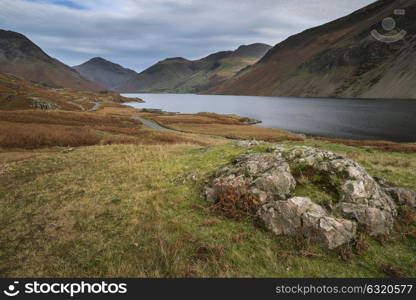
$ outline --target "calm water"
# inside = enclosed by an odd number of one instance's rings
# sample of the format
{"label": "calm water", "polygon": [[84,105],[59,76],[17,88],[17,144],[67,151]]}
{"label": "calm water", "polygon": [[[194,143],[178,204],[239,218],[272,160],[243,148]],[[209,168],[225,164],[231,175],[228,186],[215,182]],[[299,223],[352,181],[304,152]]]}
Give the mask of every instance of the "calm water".
{"label": "calm water", "polygon": [[245,96],[221,96],[182,94],[125,94],[124,96],[142,98],[147,103],[129,103],[129,105],[139,108],[155,108],[173,112],[187,113],[210,112],[225,114],[236,114],[257,119],[264,122],[258,126],[284,129],[293,132],[321,136],[354,139],[376,139],[407,142],[416,142],[416,100],[364,100],[330,99],[282,98]]}

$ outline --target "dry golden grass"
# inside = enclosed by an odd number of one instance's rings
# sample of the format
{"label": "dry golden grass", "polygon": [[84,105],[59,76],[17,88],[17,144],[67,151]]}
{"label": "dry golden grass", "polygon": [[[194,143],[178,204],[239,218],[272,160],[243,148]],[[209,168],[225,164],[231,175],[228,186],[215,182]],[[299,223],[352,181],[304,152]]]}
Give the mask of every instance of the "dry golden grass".
{"label": "dry golden grass", "polygon": [[109,116],[105,115],[99,115],[92,113],[81,112],[61,111],[24,110],[23,110],[21,111],[0,111],[0,120],[4,122],[10,122],[32,124],[66,125],[71,126],[111,126],[128,128],[132,125],[140,125],[140,122],[126,117]]}
{"label": "dry golden grass", "polygon": [[281,130],[247,125],[241,122],[233,115],[221,115],[210,113],[201,113],[196,115],[186,114],[172,114],[162,115],[148,114],[146,117],[166,127],[176,130],[186,132],[219,136],[235,139],[253,139],[271,142],[278,142],[286,140],[299,141],[304,140],[297,135]]}
{"label": "dry golden grass", "polygon": [[134,101],[133,99],[124,97],[114,93],[100,93],[59,88],[54,88],[39,84],[27,81],[17,76],[9,74],[0,73],[0,110],[12,110],[33,109],[33,98],[37,99],[43,102],[50,103],[54,105],[61,110],[84,111],[92,108],[96,102],[101,103],[121,103]]}
{"label": "dry golden grass", "polygon": [[386,141],[361,140],[355,140],[339,139],[319,137],[312,138],[321,141],[327,141],[333,143],[337,143],[355,147],[370,147],[376,150],[384,152],[390,152],[411,153],[416,153],[416,143],[401,143]]}
{"label": "dry golden grass", "polygon": [[56,152],[63,151],[59,148],[47,148],[49,149],[30,150],[30,151],[23,149],[11,151],[8,149],[0,150],[0,165],[4,165],[10,163],[17,162],[29,159],[38,158],[36,157],[46,156]]}
{"label": "dry golden grass", "polygon": [[0,132],[0,146],[6,148],[23,148],[30,149],[43,147],[62,146],[79,146],[94,145],[100,143],[100,137],[89,132],[88,128],[75,126],[55,125],[53,126],[41,124],[26,124],[18,123],[0,122],[1,129]]}
{"label": "dry golden grass", "polygon": [[168,132],[162,132],[151,130],[145,127],[138,121],[132,119],[127,115],[112,115],[100,113],[50,111],[32,110],[24,110],[22,111],[0,111],[0,147],[9,148],[17,148],[32,149],[57,146],[62,147],[71,146],[69,147],[85,146],[101,144],[127,144],[144,145],[167,144],[186,144],[203,145],[223,143],[220,139],[201,137],[192,134],[188,134]]}
{"label": "dry golden grass", "polygon": [[104,103],[100,108],[100,109],[95,112],[95,114],[106,115],[113,115],[126,116],[141,115],[138,110],[132,107],[127,106],[123,106],[116,104],[108,103]]}

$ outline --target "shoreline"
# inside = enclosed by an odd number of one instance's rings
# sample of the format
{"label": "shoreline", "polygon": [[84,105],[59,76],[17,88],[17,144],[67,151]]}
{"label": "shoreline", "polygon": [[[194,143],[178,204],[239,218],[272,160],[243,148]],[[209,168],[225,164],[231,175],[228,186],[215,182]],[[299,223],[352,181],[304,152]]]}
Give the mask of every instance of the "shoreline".
{"label": "shoreline", "polygon": [[[335,141],[353,144],[362,143],[366,145],[379,144],[395,144],[410,145],[414,144],[416,148],[416,141],[397,141],[393,140],[373,139],[366,139],[346,138],[331,136],[309,134],[301,132],[292,131],[279,128],[258,125],[264,122],[260,120],[256,120],[256,122],[250,123],[245,123],[248,125],[263,128],[273,129],[282,131],[307,139],[315,139],[331,141]],[[196,115],[205,113],[207,112],[202,112],[194,114],[183,113],[179,112],[174,112],[164,111],[163,109],[143,108],[138,108],[133,106],[128,103],[124,103],[121,105],[133,108],[139,112],[143,112],[155,114],[155,115],[160,114],[191,115]],[[243,119],[247,119],[254,120],[254,119],[236,114],[217,114],[219,115],[230,116],[234,115],[239,117]]]}

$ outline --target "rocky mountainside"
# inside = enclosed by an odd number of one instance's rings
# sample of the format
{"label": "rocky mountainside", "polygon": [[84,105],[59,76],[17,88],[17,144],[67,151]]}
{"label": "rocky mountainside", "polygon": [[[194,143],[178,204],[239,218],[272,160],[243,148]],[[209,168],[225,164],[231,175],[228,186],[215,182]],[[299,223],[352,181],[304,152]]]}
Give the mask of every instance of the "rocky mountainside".
{"label": "rocky mountainside", "polygon": [[416,70],[414,66],[416,62],[416,24],[414,20],[416,16],[416,0],[380,0],[345,17],[329,23],[306,31],[291,37],[274,47],[264,58],[247,70],[218,87],[212,89],[207,93],[218,94],[258,95],[267,96],[322,97],[357,98],[416,98]]}
{"label": "rocky mountainside", "polygon": [[49,56],[40,48],[23,35],[12,31],[0,30],[0,73],[9,73],[20,76],[28,80],[37,82],[56,87],[63,87],[84,90],[90,90],[97,91],[105,89],[93,82],[86,79],[73,69],[57,60]]}
{"label": "rocky mountainside", "polygon": [[72,67],[76,70],[83,76],[111,90],[117,86],[127,81],[137,74],[136,72],[130,69],[125,68],[120,65],[111,62],[104,59],[100,57],[96,57],[80,65]]}
{"label": "rocky mountainside", "polygon": [[241,70],[257,62],[260,58],[264,56],[271,47],[267,45],[259,43],[240,47],[234,51],[226,51],[215,53],[201,59],[192,61],[180,57],[167,59],[157,63],[146,70],[135,76],[131,79],[115,88],[117,92],[151,92],[190,93],[203,91],[221,83],[237,74]]}

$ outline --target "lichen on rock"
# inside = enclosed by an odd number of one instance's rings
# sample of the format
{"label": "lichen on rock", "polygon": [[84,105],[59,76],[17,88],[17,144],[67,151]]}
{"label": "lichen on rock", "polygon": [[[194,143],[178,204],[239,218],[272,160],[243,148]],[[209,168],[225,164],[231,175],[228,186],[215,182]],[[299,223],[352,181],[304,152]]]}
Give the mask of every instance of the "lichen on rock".
{"label": "lichen on rock", "polygon": [[[218,205],[227,205],[227,196],[221,193],[226,185],[228,193],[244,190],[244,197],[232,200],[244,202],[250,200],[250,209],[253,215],[263,222],[266,228],[277,235],[301,235],[316,241],[326,248],[335,248],[352,240],[356,237],[357,229],[364,227],[369,234],[373,235],[388,234],[392,228],[397,214],[397,205],[415,206],[416,193],[387,184],[380,184],[380,181],[368,174],[364,168],[355,162],[336,153],[303,146],[293,146],[274,144],[268,149],[267,153],[254,153],[242,155],[232,162],[232,166],[223,168],[216,173],[215,177],[205,189],[204,193],[207,200]],[[305,184],[305,180],[317,187],[327,190],[333,190],[331,202],[323,206],[319,202],[306,195],[297,198],[295,187]],[[243,144],[249,148],[258,144]]]}

